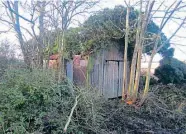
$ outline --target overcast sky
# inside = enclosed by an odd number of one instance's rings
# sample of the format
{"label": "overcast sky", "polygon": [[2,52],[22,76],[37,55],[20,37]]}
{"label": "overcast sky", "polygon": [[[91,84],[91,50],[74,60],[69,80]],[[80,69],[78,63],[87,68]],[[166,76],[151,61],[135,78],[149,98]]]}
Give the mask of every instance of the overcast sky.
{"label": "overcast sky", "polygon": [[[174,57],[179,59],[183,61],[186,60],[186,29],[184,28],[182,28],[178,34],[178,35],[182,37],[183,38],[178,38],[176,37],[171,41],[176,43],[178,44],[182,44],[180,45],[172,45],[170,46],[175,48],[175,55]],[[110,8],[114,8],[114,6],[119,5],[125,5],[124,2],[124,0],[101,0],[100,6],[95,8],[97,9],[96,10],[102,9],[107,7]],[[10,32],[6,34],[0,34],[0,40],[2,40],[6,38],[11,42],[13,48],[17,49],[19,48],[19,44],[15,35],[13,32]],[[165,34],[165,35],[169,37],[177,27],[178,26],[176,22],[170,21],[166,27],[165,27],[163,31]],[[7,29],[9,28],[5,25],[0,24],[0,31],[2,31]],[[170,5],[174,0],[165,0],[167,2],[165,3],[167,6]],[[29,25],[28,23],[23,20],[20,20],[22,25],[25,26]],[[21,8],[20,10],[20,14],[27,15]],[[160,56],[157,55],[154,60],[157,61],[160,59]],[[182,17],[186,15],[185,13],[179,13],[178,16],[182,16]],[[78,18],[82,21],[84,21],[88,16],[84,18]],[[159,21],[158,19],[157,19],[154,20],[158,25]],[[25,36],[29,39],[28,33],[27,35],[25,32]],[[0,8],[0,13],[3,13],[2,8]],[[161,16],[161,13],[156,14],[159,16]],[[132,0],[130,1],[134,1],[136,0]],[[158,0],[159,2],[162,0]],[[19,52],[18,49],[17,52]]]}

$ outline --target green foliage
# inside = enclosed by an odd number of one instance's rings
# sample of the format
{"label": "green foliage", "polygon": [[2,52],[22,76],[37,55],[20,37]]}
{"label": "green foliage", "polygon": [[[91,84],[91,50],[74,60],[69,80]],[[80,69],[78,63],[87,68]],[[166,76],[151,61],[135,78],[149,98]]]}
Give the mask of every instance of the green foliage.
{"label": "green foliage", "polygon": [[65,46],[65,50],[68,54],[68,57],[71,58],[72,58],[73,55],[79,54],[81,53],[83,48],[82,47],[81,41],[80,38],[81,38],[80,35],[81,28],[71,28],[67,30],[65,34],[65,40],[64,42]]}
{"label": "green foliage", "polygon": [[[81,33],[82,41],[84,45],[84,48],[85,52],[88,51],[95,51],[101,48],[108,48],[109,44],[111,46],[116,43],[119,47],[121,51],[121,53],[123,53],[124,47],[125,23],[126,13],[126,8],[122,6],[117,6],[113,9],[109,9],[107,8],[101,11],[100,11],[93,15],[89,17],[82,27]],[[130,26],[129,41],[128,56],[130,60],[132,57],[134,46],[135,44],[137,23],[138,11],[133,8],[131,8],[130,13],[129,20]],[[144,53],[150,54],[151,51],[153,47],[153,44],[155,40],[155,35],[159,32],[159,28],[152,20],[147,27],[147,31],[145,34],[146,38],[149,38],[144,42],[147,44],[151,43],[151,45],[147,45],[144,49]],[[162,54],[168,49],[170,45],[168,41],[164,46],[158,53]],[[159,45],[167,40],[166,36],[162,33],[161,34],[161,40],[159,43]]]}
{"label": "green foliage", "polygon": [[170,48],[166,50],[165,50],[163,54],[162,52],[162,56],[165,58],[172,58],[174,55],[174,48]]}
{"label": "green foliage", "polygon": [[[23,134],[37,132],[45,133],[49,134],[51,133],[62,134],[66,122],[69,115],[74,102],[74,97],[70,92],[71,86],[66,82],[59,84],[56,83],[54,73],[48,70],[34,70],[31,72],[28,70],[21,69],[23,70],[7,70],[4,76],[2,81],[0,81],[0,133],[4,134],[8,132],[12,132],[16,134]],[[67,133],[86,133],[86,131],[92,131],[89,126],[96,127],[97,125],[97,121],[93,119],[98,117],[97,110],[101,107],[99,102],[100,98],[92,89],[88,90],[89,89],[76,89],[73,94],[80,96],[78,100],[78,104],[68,129]]]}
{"label": "green foliage", "polygon": [[[117,44],[119,47],[121,53],[123,53],[124,47],[125,24],[126,14],[126,7],[122,6],[115,6],[115,8],[113,9],[106,8],[96,13],[88,18],[81,27],[73,28],[68,29],[64,34],[64,46],[65,54],[66,58],[72,58],[72,55],[77,54],[90,52],[95,52],[100,49],[104,49]],[[44,44],[47,46],[44,52],[46,56],[53,53],[54,54],[58,52],[58,47],[62,39],[61,34],[61,30],[59,29],[55,31],[47,31],[44,40]],[[139,12],[132,7],[131,8],[129,18],[130,31],[129,36],[129,40],[128,53],[129,61],[132,57],[136,38],[136,33],[137,23]],[[147,30],[145,34],[146,38],[145,44],[148,44],[144,48],[143,52],[149,54],[150,54],[154,44],[155,40],[155,36],[159,32],[159,28],[152,20],[147,27]],[[160,49],[159,53],[163,55],[167,50],[170,46],[169,41]],[[165,42],[167,39],[163,32],[161,34],[161,39],[159,45]]]}
{"label": "green foliage", "polygon": [[[160,66],[155,70],[155,74],[163,84],[173,83],[177,84],[181,84],[185,82],[186,76],[186,64],[182,62],[177,59],[171,57],[171,56],[166,56],[168,57],[163,58],[160,62]],[[167,54],[169,55],[171,53]]]}
{"label": "green foliage", "polygon": [[[0,94],[1,98],[0,103],[0,107],[1,115],[4,121],[3,127],[4,127],[6,131],[15,131],[15,129],[18,129],[20,134],[24,134],[28,131],[29,132],[33,132],[34,130],[38,130],[44,128],[44,123],[51,123],[54,110],[52,106],[58,104],[52,102],[55,100],[59,102],[60,101],[57,95],[56,94],[57,92],[61,92],[59,87],[52,82],[54,82],[50,74],[46,75],[47,73],[42,72],[39,70],[32,73],[31,73],[27,70],[8,70],[4,77],[4,81],[1,83]],[[49,122],[43,120],[43,118],[48,118]],[[55,89],[55,92],[52,91]]]}
{"label": "green foliage", "polygon": [[177,84],[181,84],[184,80],[184,76],[182,72],[182,71],[177,68],[171,67],[173,66],[166,64],[168,65],[163,65],[159,67],[155,70],[155,75],[160,79],[158,80],[164,84],[172,83]]}
{"label": "green foliage", "polygon": [[[64,52],[65,58],[72,58],[72,56],[76,54],[80,54],[82,51],[82,49],[80,37],[80,33],[81,28],[71,28],[67,30],[66,30],[64,34]],[[61,34],[62,31],[59,29],[55,31],[48,31],[46,36],[44,40],[45,44],[47,44],[47,46],[44,52],[45,56],[47,57],[49,55],[58,53],[59,46],[62,42],[62,38],[63,38]]]}
{"label": "green foliage", "polygon": [[61,30],[57,29],[56,31],[47,31],[45,36],[44,39],[44,43],[46,47],[44,50],[44,53],[45,57],[49,58],[47,57],[52,54],[57,54],[58,52],[59,46],[62,42]]}
{"label": "green foliage", "polygon": [[[121,6],[117,6],[113,9],[106,8],[96,13],[88,18],[81,27],[71,28],[65,31],[64,36],[64,52],[65,58],[72,58],[72,55],[83,53],[91,52],[95,52],[100,49],[110,48],[108,47],[116,44],[118,45],[121,53],[123,53],[124,47],[125,24],[126,14],[126,7],[119,5]],[[43,42],[45,46],[44,51],[44,58],[48,58],[49,55],[58,53],[58,48],[62,41],[62,30],[58,29],[54,31],[48,31],[45,33],[44,42]],[[136,33],[137,23],[139,12],[132,7],[131,8],[129,18],[130,31],[129,35],[129,39],[128,54],[129,60],[132,58],[134,46],[135,45]],[[144,42],[147,44],[144,48],[143,52],[149,54],[150,54],[155,40],[155,35],[159,32],[159,28],[152,20],[147,27],[147,30],[145,34],[146,41]],[[170,45],[168,41],[161,49],[159,52],[163,57]],[[27,42],[29,45],[27,46],[34,46],[34,49],[36,49],[36,45],[34,45],[38,42],[32,39]],[[161,34],[161,39],[159,45],[165,42],[167,39],[163,32]]]}
{"label": "green foliage", "polygon": [[[179,88],[172,86],[166,87],[155,87],[156,90],[149,94],[149,96],[146,102],[140,109],[135,109],[134,107],[119,103],[118,101],[112,100],[107,101],[101,98],[97,92],[97,91],[91,88],[75,88],[74,93],[75,96],[79,96],[78,100],[78,104],[75,109],[73,116],[67,130],[67,134],[88,134],[111,133],[115,132],[120,133],[126,133],[130,131],[132,133],[143,133],[152,132],[163,133],[168,132],[172,134],[175,133],[184,133],[186,129],[185,123],[186,119],[184,112],[186,106],[182,105],[186,100],[185,87]],[[7,133],[20,134],[34,133],[57,134],[63,134],[63,129],[73,106],[75,97],[71,95],[70,90],[71,86],[66,82],[60,84],[56,84],[53,72],[46,70],[33,70],[32,72],[23,69],[21,70],[7,70],[4,76],[3,75],[4,80],[0,82],[0,133],[3,134]]]}
{"label": "green foliage", "polygon": [[168,58],[163,58],[160,62],[160,66],[163,65],[167,65],[165,64],[172,66],[174,68],[176,68],[180,70],[183,74],[185,79],[186,79],[186,64],[183,62],[175,58],[167,57]]}

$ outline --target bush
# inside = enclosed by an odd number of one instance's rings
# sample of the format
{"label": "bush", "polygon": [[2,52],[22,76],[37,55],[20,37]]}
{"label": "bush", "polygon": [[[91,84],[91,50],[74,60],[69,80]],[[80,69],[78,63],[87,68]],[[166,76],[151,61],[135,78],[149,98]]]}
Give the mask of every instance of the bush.
{"label": "bush", "polygon": [[174,58],[169,57],[168,58],[164,58],[160,61],[160,65],[155,71],[155,75],[160,79],[158,80],[164,84],[172,83],[177,84],[181,84],[185,82],[186,76],[186,64]]}
{"label": "bush", "polygon": [[[56,84],[53,72],[46,70],[34,70],[31,72],[27,70],[7,70],[3,77],[3,79],[0,83],[0,133],[5,134],[3,133],[12,132],[16,134],[22,134],[35,132],[39,132],[48,134],[55,133],[61,134],[69,115],[75,99],[70,92],[71,85],[69,85],[67,81],[60,84]],[[91,90],[78,89],[77,88],[74,94],[80,96],[77,107],[69,126],[67,133],[86,133],[86,131],[94,132],[92,131],[95,129],[91,129],[90,126],[93,128],[97,126],[96,119],[98,114],[96,114],[97,110],[102,106],[97,105],[100,104],[99,98],[95,93],[93,94]]]}
{"label": "bush", "polygon": [[161,65],[163,66],[159,66],[155,71],[155,75],[160,79],[158,80],[164,84],[172,83],[177,84],[181,84],[184,80],[184,76],[182,72],[182,71],[177,68],[175,68],[170,65]]}

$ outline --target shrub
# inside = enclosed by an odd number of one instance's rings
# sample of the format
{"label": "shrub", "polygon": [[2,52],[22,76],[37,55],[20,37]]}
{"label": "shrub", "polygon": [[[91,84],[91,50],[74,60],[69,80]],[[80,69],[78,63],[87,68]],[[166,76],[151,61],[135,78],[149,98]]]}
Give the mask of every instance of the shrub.
{"label": "shrub", "polygon": [[177,84],[178,84],[182,83],[184,79],[184,75],[183,75],[182,71],[177,68],[175,68],[170,65],[161,65],[163,66],[159,66],[155,71],[155,75],[160,79],[158,80],[164,84],[172,83]]}
{"label": "shrub", "polygon": [[[39,132],[48,134],[52,133],[56,133],[60,134],[63,133],[63,129],[69,115],[75,99],[70,92],[71,85],[66,81],[62,83],[58,84],[55,81],[55,77],[52,71],[44,70],[34,70],[31,72],[28,70],[21,69],[23,70],[7,70],[3,77],[3,79],[0,83],[0,133],[5,134],[3,133],[12,132],[16,134],[22,134],[35,132]],[[97,110],[101,107],[97,104],[100,104],[99,98],[95,93],[93,94],[91,90],[78,89],[73,93],[80,96],[77,107],[69,126],[67,133],[85,133],[88,131],[93,132],[94,127],[90,128],[90,126],[98,126],[95,119],[100,114],[96,114]]]}
{"label": "shrub", "polygon": [[167,58],[163,58],[160,62],[160,66],[164,65],[168,65],[172,66],[172,67],[180,70],[183,74],[185,79],[186,79],[186,64],[183,62],[175,58],[169,58],[171,57]]}
{"label": "shrub", "polygon": [[176,84],[180,84],[185,82],[186,76],[186,64],[174,58],[172,58],[168,57],[170,58],[165,58],[160,61],[160,65],[155,71],[155,75],[160,79],[158,80],[164,84],[172,83]]}

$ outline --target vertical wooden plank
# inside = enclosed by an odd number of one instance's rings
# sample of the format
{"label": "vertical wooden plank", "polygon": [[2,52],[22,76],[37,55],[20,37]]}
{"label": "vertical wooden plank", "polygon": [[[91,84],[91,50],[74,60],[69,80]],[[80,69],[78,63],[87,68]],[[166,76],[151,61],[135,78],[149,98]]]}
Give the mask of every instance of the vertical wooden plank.
{"label": "vertical wooden plank", "polygon": [[118,61],[116,61],[115,64],[115,97],[118,97],[118,79],[119,81],[118,74]]}
{"label": "vertical wooden plank", "polygon": [[103,72],[101,76],[101,80],[102,80],[101,84],[101,88],[102,92],[101,90],[102,96],[104,94],[104,90],[105,78],[105,52],[106,51],[102,50],[102,60],[101,64],[102,72]]}
{"label": "vertical wooden plank", "polygon": [[[101,50],[97,55],[95,58],[94,66],[92,71],[91,80],[91,85],[99,89],[100,90],[100,94],[104,95],[107,98],[111,98],[121,96],[122,88],[122,84],[123,80],[122,76],[123,70],[123,62],[120,62],[118,66],[118,60],[123,60],[122,55],[119,54],[119,52],[118,48],[114,47],[113,47],[108,50]],[[105,60],[117,60],[115,61],[109,61],[105,62]]]}
{"label": "vertical wooden plank", "polygon": [[109,62],[107,62],[106,69],[106,83],[105,96],[106,98],[110,97],[108,95],[109,85],[110,87],[109,82],[109,76],[110,78],[109,73],[110,75],[109,70]]}
{"label": "vertical wooden plank", "polygon": [[105,62],[104,69],[104,87],[103,92],[104,98],[106,96],[107,82],[107,74],[106,76],[107,68],[107,62]]}
{"label": "vertical wooden plank", "polygon": [[110,82],[108,81],[110,81],[109,77],[110,79],[110,71],[109,66],[109,62],[107,60],[107,66],[106,77],[107,81],[106,84],[107,88],[105,90],[106,94],[106,98],[110,98],[109,97],[108,91],[111,89],[109,89],[110,85],[109,86]]}
{"label": "vertical wooden plank", "polygon": [[106,63],[105,61],[103,64],[103,82],[102,95],[104,95],[105,91],[105,87],[106,89],[105,84],[105,79],[106,81],[105,75],[106,69],[105,71]]}
{"label": "vertical wooden plank", "polygon": [[114,74],[115,75],[114,80],[115,84],[114,91],[115,92],[114,97],[117,97],[118,95],[117,96],[118,92],[118,69],[117,64],[119,63],[115,62],[114,71],[115,69]]}
{"label": "vertical wooden plank", "polygon": [[120,85],[121,81],[120,77],[122,74],[120,72],[120,64],[122,63],[118,62],[118,88],[117,97],[119,97],[120,96],[121,84]]}
{"label": "vertical wooden plank", "polygon": [[72,85],[73,81],[73,61],[68,61],[66,64],[66,73],[68,81],[71,83],[70,86],[71,84],[70,91],[72,95],[74,94],[73,89],[73,85],[72,87],[73,83]]}
{"label": "vertical wooden plank", "polygon": [[68,61],[66,65],[66,71],[67,77],[70,82],[73,82],[73,62],[72,61]]}
{"label": "vertical wooden plank", "polygon": [[119,87],[120,87],[118,91],[118,96],[121,96],[122,94],[122,90],[123,78],[123,74],[122,76],[123,72],[123,68],[124,70],[123,63],[124,62],[120,62],[119,67],[120,73],[119,80],[120,78],[120,83]]}
{"label": "vertical wooden plank", "polygon": [[112,85],[111,84],[112,89],[110,95],[111,93],[111,98],[114,98],[115,96],[115,71],[114,73],[115,70],[114,65],[115,67],[115,62],[111,62],[112,67],[111,65],[112,75],[111,79],[112,77],[111,81]]}

